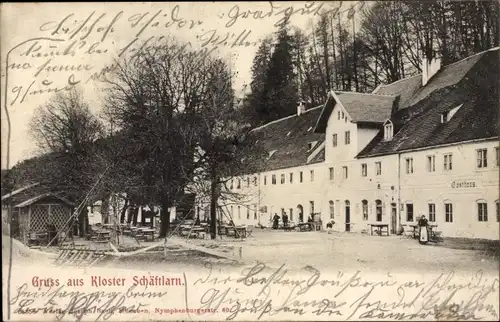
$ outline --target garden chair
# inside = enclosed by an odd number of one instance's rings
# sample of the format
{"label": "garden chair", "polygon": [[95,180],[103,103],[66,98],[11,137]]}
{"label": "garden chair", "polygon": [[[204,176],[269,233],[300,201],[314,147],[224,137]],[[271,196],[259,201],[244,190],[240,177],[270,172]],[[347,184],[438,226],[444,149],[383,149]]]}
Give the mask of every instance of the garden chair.
{"label": "garden chair", "polygon": [[412,228],[411,227],[403,226],[403,229],[402,238],[410,239],[414,238],[414,233]]}
{"label": "garden chair", "polygon": [[247,238],[252,236],[252,234],[254,226],[252,225],[248,225],[246,228],[246,236]]}

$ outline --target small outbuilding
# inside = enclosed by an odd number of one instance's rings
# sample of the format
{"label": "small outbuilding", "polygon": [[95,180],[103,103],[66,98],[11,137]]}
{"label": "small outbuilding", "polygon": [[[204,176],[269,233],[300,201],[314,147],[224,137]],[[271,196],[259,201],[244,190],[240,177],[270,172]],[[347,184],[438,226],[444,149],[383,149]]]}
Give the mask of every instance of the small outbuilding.
{"label": "small outbuilding", "polygon": [[49,242],[57,232],[62,232],[64,237],[67,233],[71,233],[71,228],[73,224],[71,217],[74,206],[73,203],[53,193],[44,193],[36,196],[15,205],[13,211],[13,219],[18,222],[19,231],[21,239],[25,244],[30,244],[34,242],[41,243]]}

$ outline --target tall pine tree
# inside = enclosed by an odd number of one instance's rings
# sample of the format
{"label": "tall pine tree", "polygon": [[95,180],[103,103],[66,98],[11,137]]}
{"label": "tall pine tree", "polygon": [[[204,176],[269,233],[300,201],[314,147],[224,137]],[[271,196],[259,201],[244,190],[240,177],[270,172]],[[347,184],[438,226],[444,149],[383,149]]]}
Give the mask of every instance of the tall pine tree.
{"label": "tall pine tree", "polygon": [[260,121],[264,123],[291,115],[296,112],[298,96],[296,85],[297,85],[295,78],[293,57],[294,47],[294,41],[292,36],[290,35],[288,25],[282,25],[278,31],[277,36],[277,41],[274,47],[274,50],[271,56],[269,67],[265,83],[263,96],[265,104],[261,105],[259,111]]}

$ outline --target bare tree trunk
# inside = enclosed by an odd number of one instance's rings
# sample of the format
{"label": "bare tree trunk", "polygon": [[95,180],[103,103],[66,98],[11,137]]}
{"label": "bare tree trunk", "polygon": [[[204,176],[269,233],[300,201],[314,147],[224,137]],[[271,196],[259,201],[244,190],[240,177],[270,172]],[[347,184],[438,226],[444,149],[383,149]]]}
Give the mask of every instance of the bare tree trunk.
{"label": "bare tree trunk", "polygon": [[161,205],[162,209],[160,218],[161,222],[160,229],[160,233],[159,237],[162,238],[166,237],[169,230],[170,224],[170,213],[169,208],[171,205],[168,197],[163,197],[162,200]]}
{"label": "bare tree trunk", "polygon": [[109,202],[110,196],[108,195],[101,200],[101,219],[104,224],[108,224],[109,222]]}
{"label": "bare tree trunk", "polygon": [[125,203],[121,211],[120,222],[121,223],[123,224],[125,222],[125,218],[127,207],[128,207],[129,199],[127,199],[126,198]]}
{"label": "bare tree trunk", "polygon": [[211,239],[216,239],[217,219],[217,208],[218,190],[217,192],[218,186],[218,182],[215,166],[214,167],[213,165],[211,173],[212,172],[211,178],[212,178],[211,185],[211,189],[210,212],[210,233]]}
{"label": "bare tree trunk", "polygon": [[216,239],[217,219],[217,211],[216,213],[217,207],[217,198],[215,190],[217,185],[217,184],[214,180],[211,184],[212,194],[211,192],[210,213],[210,233],[211,239]]}
{"label": "bare tree trunk", "polygon": [[137,207],[135,207],[133,212],[133,216],[132,221],[133,226],[137,226],[138,214],[139,208]]}
{"label": "bare tree trunk", "polygon": [[335,85],[335,89],[338,89],[338,73],[336,69],[336,61],[337,63],[336,54],[335,38],[334,29],[334,18],[332,15],[330,22],[331,35],[332,43],[333,64],[333,71],[334,77],[333,75]]}
{"label": "bare tree trunk", "polygon": [[88,228],[89,224],[88,215],[88,211],[86,207],[84,207],[84,209],[80,212],[79,217],[79,221],[78,219],[79,225],[79,237],[83,237],[86,235]]}

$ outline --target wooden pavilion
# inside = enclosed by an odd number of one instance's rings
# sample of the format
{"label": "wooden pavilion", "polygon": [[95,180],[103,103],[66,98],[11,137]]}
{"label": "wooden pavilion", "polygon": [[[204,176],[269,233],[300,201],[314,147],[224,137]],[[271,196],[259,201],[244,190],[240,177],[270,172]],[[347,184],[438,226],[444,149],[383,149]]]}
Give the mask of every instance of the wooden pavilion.
{"label": "wooden pavilion", "polygon": [[25,244],[29,244],[33,242],[43,242],[48,241],[51,232],[70,232],[69,227],[73,224],[70,220],[74,206],[73,203],[53,193],[45,193],[26,200],[14,206],[13,213],[14,220],[18,222],[19,231],[21,239]]}

